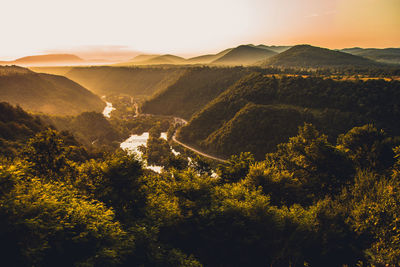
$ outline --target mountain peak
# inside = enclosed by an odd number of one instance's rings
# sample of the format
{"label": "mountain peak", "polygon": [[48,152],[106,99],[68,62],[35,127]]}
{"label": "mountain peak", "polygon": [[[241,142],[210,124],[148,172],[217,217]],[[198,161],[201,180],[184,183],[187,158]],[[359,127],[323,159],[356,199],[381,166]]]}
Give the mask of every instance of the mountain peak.
{"label": "mountain peak", "polygon": [[307,44],[303,44],[294,46],[283,52],[264,61],[261,65],[266,66],[296,67],[307,68],[331,67],[346,66],[369,66],[378,64],[377,62],[361,57],[342,52],[314,46]]}

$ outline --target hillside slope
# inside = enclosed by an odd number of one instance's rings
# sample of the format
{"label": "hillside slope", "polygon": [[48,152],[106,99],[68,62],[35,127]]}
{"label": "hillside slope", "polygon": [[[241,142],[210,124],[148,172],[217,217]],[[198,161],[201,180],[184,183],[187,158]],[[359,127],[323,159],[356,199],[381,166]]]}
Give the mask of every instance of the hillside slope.
{"label": "hillside slope", "polygon": [[261,158],[278,144],[287,140],[288,136],[295,134],[298,126],[305,122],[313,123],[317,128],[328,134],[331,140],[335,140],[338,134],[346,131],[355,126],[367,123],[372,123],[394,135],[400,134],[400,125],[397,118],[400,114],[398,106],[400,99],[400,82],[388,82],[381,80],[359,81],[355,82],[345,81],[340,82],[328,79],[316,78],[286,77],[278,79],[269,77],[259,74],[252,74],[243,78],[217,97],[192,117],[187,126],[183,127],[178,134],[178,139],[194,145],[214,154],[227,156],[245,151],[253,152],[257,158]]}
{"label": "hillside slope", "polygon": [[233,49],[221,57],[216,60],[212,61],[213,64],[226,65],[249,65],[268,58],[272,56],[277,54],[276,52],[263,48],[256,47],[249,45],[242,45]]}
{"label": "hillside slope", "polygon": [[202,68],[191,68],[174,83],[164,90],[160,92],[143,104],[142,108],[142,112],[146,113],[167,115],[171,115],[181,117],[188,120],[193,114],[205,106],[209,102],[247,73],[249,73],[249,71],[243,68],[214,68],[204,67]]}
{"label": "hillside slope", "polygon": [[383,49],[369,48],[365,49],[361,48],[350,48],[346,49],[343,49],[340,51],[363,57],[380,62],[387,63],[396,64],[400,64],[400,48],[387,48]]}
{"label": "hillside slope", "polygon": [[21,67],[12,66],[10,67],[0,67],[0,101],[6,101],[12,104],[20,106],[29,111],[63,115],[71,115],[78,114],[85,111],[100,111],[104,108],[105,104],[100,98],[78,84],[62,76],[36,73]]}
{"label": "hillside slope", "polygon": [[167,54],[165,55],[139,55],[128,62],[119,63],[112,65],[115,66],[125,66],[144,65],[174,65],[187,64],[186,59],[183,58],[178,56]]}
{"label": "hillside slope", "polygon": [[186,70],[182,68],[170,68],[156,67],[152,68],[128,67],[75,67],[65,74],[65,76],[74,81],[82,85],[98,95],[106,95],[114,93],[121,93],[136,96],[150,96],[155,92],[166,88],[177,80]]}
{"label": "hillside slope", "polygon": [[15,107],[6,102],[0,102],[0,155],[5,156],[11,156],[16,153],[16,149],[20,147],[22,142],[23,143],[35,134],[47,128],[47,127],[40,119],[29,114],[19,107]]}
{"label": "hillside slope", "polygon": [[228,48],[216,54],[203,55],[187,59],[187,63],[194,64],[210,64],[211,62],[216,60],[225,55],[233,49],[234,48]]}
{"label": "hillside slope", "polygon": [[275,52],[280,53],[285,51],[291,48],[293,46],[277,46],[273,45],[269,46],[261,44],[259,45],[258,45],[255,47],[267,49]]}
{"label": "hillside slope", "polygon": [[378,63],[368,59],[346,53],[308,45],[297,45],[285,51],[266,60],[261,63],[261,66],[290,67],[310,68],[331,67],[343,67],[348,66],[361,67],[378,65]]}

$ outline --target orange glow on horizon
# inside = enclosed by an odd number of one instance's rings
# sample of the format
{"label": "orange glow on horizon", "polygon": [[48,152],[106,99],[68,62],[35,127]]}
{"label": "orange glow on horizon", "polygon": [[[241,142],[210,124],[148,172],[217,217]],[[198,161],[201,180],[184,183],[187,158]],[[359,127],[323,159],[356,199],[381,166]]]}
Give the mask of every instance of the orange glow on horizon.
{"label": "orange glow on horizon", "polygon": [[36,54],[42,54],[48,51],[75,51],[85,47],[107,47],[112,50],[104,52],[117,57],[125,52],[158,53],[168,53],[187,56],[218,52],[226,48],[242,44],[291,45],[305,43],[330,48],[359,47],[400,47],[400,0],[225,0],[205,0],[201,1],[185,0],[149,0],[145,1],[133,0],[118,0],[114,1],[96,0],[58,0],[5,0],[0,3],[0,8],[4,11],[0,19],[2,39],[0,43],[0,60]]}

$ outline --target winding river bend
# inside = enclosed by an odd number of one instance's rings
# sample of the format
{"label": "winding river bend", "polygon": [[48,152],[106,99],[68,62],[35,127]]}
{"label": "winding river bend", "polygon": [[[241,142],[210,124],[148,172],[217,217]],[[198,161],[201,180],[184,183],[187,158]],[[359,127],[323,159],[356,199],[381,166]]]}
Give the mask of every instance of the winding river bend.
{"label": "winding river bend", "polygon": [[[149,137],[149,132],[145,132],[141,135],[137,135],[133,134],[119,145],[121,148],[126,151],[130,154],[135,153],[142,159],[142,154],[138,147],[142,146],[146,146],[147,141]],[[171,139],[176,143],[196,153],[201,155],[218,161],[225,162],[225,160],[220,158],[215,157],[202,152],[181,142],[177,140],[175,134]],[[111,112],[115,109],[110,102],[105,101],[107,105],[103,110],[103,114],[106,118],[110,118]],[[164,167],[158,166],[146,166],[146,168],[151,169],[156,172],[160,173]],[[188,122],[181,118],[175,117],[175,123],[182,125],[188,124],[186,123]],[[167,132],[161,133],[161,138],[167,140]],[[178,152],[171,148],[173,154],[178,155]],[[137,103],[135,103],[136,112],[138,111]],[[136,113],[135,117],[139,114]],[[105,97],[102,98],[105,99]]]}
{"label": "winding river bend", "polygon": [[[147,132],[145,132],[141,135],[131,135],[130,137],[120,144],[120,147],[125,150],[129,153],[135,153],[141,155],[141,153],[139,149],[139,146],[143,145],[145,146],[149,137],[149,133]],[[168,133],[165,132],[161,133],[161,138],[167,140],[167,134]]]}
{"label": "winding river bend", "polygon": [[106,106],[103,111],[102,113],[104,117],[109,118],[111,117],[111,113],[114,109],[115,111],[115,109],[112,104],[112,103],[105,101],[106,102]]}

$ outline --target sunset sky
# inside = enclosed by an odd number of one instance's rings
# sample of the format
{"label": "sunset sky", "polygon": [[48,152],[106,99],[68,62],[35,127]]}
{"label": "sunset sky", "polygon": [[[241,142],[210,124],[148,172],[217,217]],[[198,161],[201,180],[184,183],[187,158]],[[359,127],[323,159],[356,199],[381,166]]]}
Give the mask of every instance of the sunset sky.
{"label": "sunset sky", "polygon": [[52,52],[66,52],[94,48],[101,50],[118,50],[123,53],[131,50],[146,53],[169,53],[186,56],[208,53],[214,53],[226,48],[248,43],[273,45],[290,45],[304,43],[331,48],[359,47],[400,47],[400,0],[201,0],[49,0],[0,0],[0,41],[0,60],[11,59],[22,56]]}

